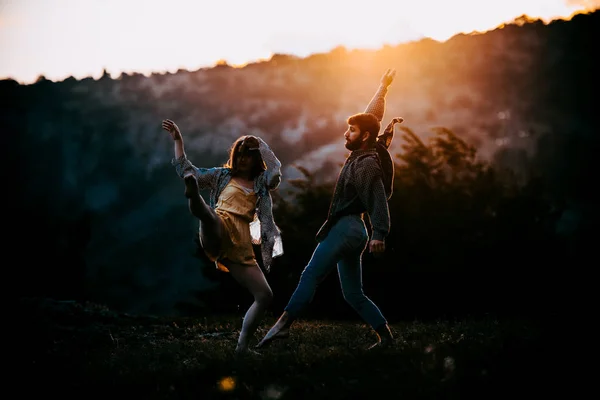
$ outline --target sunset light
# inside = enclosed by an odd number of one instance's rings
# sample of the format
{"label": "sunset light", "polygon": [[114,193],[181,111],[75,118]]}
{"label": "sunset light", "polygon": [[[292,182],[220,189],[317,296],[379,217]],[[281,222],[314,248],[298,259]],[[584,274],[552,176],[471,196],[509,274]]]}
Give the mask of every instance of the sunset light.
{"label": "sunset light", "polygon": [[600,64],[593,51],[600,37],[600,0],[0,0],[0,109],[5,171],[3,209],[12,215],[4,240],[6,271],[10,315],[11,347],[18,351],[7,369],[18,378],[22,398],[107,399],[121,394],[144,399],[318,399],[509,398],[517,392],[530,399],[571,392],[571,336],[587,333],[570,322],[595,319],[569,300],[568,292],[591,293],[584,269],[593,258],[600,216],[595,182],[600,145],[597,106]]}
{"label": "sunset light", "polygon": [[272,0],[214,2],[174,0],[170,2],[131,0],[24,0],[0,2],[0,78],[12,78],[22,82],[33,82],[41,75],[53,80],[61,80],[69,76],[80,78],[88,76],[99,77],[105,68],[114,78],[124,71],[145,73],[196,69],[213,65],[220,59],[237,66],[268,57],[275,53],[285,53],[303,57],[312,53],[328,51],[338,46],[350,48],[378,48],[385,44],[393,45],[426,37],[442,41],[458,33],[488,30],[524,14],[547,21],[556,18],[569,18],[573,13],[598,5],[598,1],[546,0],[512,0],[488,2],[465,0],[396,1],[312,0],[291,3]]}

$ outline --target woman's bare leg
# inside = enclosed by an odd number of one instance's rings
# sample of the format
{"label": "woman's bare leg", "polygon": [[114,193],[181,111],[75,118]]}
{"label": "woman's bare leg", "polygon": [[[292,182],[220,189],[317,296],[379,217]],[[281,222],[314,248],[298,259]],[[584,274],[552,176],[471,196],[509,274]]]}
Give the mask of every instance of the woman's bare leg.
{"label": "woman's bare leg", "polygon": [[272,300],[273,294],[271,289],[262,271],[258,265],[252,266],[242,265],[230,263],[225,263],[233,277],[238,283],[250,291],[254,298],[254,301],[247,311],[244,317],[241,331],[236,348],[236,353],[241,353],[249,351],[249,342],[257,329],[261,319]]}
{"label": "woman's bare leg", "polygon": [[203,248],[210,253],[216,255],[219,253],[222,235],[224,231],[221,220],[215,212],[204,200],[200,195],[196,178],[193,174],[189,174],[184,177],[185,189],[184,193],[188,200],[189,209],[191,214],[200,220],[201,224],[201,236],[200,238]]}
{"label": "woman's bare leg", "polygon": [[185,189],[185,197],[188,198],[188,204],[190,213],[199,219],[203,222],[208,222],[216,216],[212,209],[209,207],[200,195],[197,180],[193,174],[189,174],[184,177]]}

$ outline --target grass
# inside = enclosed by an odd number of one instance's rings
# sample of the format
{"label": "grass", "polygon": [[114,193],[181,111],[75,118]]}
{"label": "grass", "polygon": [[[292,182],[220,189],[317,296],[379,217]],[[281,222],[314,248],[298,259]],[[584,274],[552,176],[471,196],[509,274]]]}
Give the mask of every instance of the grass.
{"label": "grass", "polygon": [[[56,394],[64,398],[88,399],[127,394],[142,399],[261,399],[436,398],[502,398],[518,394],[541,395],[545,368],[549,367],[543,356],[540,326],[528,320],[499,320],[492,317],[468,320],[423,322],[409,321],[392,323],[392,329],[397,339],[392,349],[371,353],[364,349],[376,339],[370,329],[359,321],[300,320],[293,328],[289,339],[275,342],[256,356],[235,361],[233,352],[241,324],[241,315],[199,317],[195,318],[136,316],[116,313],[98,305],[35,299],[21,300],[21,313],[27,316],[17,330],[20,359],[19,372],[24,379],[21,394]],[[261,338],[276,318],[268,315],[256,336]]]}

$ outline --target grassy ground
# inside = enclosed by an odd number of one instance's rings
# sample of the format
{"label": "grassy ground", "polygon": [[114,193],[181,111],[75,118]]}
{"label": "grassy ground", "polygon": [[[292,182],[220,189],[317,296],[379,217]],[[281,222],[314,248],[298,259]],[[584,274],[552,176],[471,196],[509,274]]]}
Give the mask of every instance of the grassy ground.
{"label": "grassy ground", "polygon": [[[543,356],[540,327],[530,321],[488,319],[423,322],[413,321],[393,323],[392,329],[397,338],[395,346],[384,352],[369,352],[364,349],[376,339],[373,333],[358,320],[349,322],[302,320],[293,328],[291,338],[276,342],[256,356],[237,361],[233,359],[233,351],[241,323],[241,316],[219,316],[192,318],[160,318],[119,314],[97,305],[31,300],[21,301],[21,313],[28,316],[17,331],[20,359],[19,372],[24,380],[21,395],[32,393],[85,399],[127,394],[142,399],[210,399],[214,398],[261,399],[436,398],[504,398],[508,396],[541,394],[548,365]],[[256,337],[262,337],[275,318],[268,315]]]}

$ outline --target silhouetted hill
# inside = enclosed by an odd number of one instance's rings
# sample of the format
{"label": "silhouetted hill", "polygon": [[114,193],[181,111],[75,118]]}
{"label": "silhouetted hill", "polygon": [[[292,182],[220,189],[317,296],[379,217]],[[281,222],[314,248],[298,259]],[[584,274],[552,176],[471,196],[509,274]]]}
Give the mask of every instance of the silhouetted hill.
{"label": "silhouetted hill", "polygon": [[[177,302],[195,302],[193,292],[209,285],[200,272],[191,237],[198,224],[188,215],[181,182],[170,165],[172,143],[159,124],[163,118],[175,119],[185,135],[187,156],[199,167],[223,164],[232,140],[243,134],[258,134],[270,144],[284,164],[284,182],[278,194],[287,197],[290,179],[302,176],[294,165],[304,166],[325,183],[333,179],[346,153],[341,140],[346,117],[365,108],[386,68],[397,68],[398,74],[388,96],[385,123],[394,116],[405,117],[405,125],[424,140],[432,136],[431,128],[444,126],[475,146],[479,158],[517,171],[523,181],[540,175],[550,188],[549,194],[570,204],[567,210],[576,222],[584,218],[593,201],[590,177],[598,147],[598,125],[595,113],[599,66],[593,54],[599,32],[600,12],[576,15],[569,21],[558,20],[548,24],[522,18],[484,34],[460,34],[442,43],[430,39],[371,51],[338,49],[304,58],[276,54],[271,60],[236,68],[225,65],[197,70],[153,75],[125,74],[114,80],[107,73],[101,78],[51,82],[42,77],[32,85],[21,85],[11,80],[0,81],[0,113],[2,117],[7,209],[11,215],[12,249],[18,249],[19,293],[63,297],[91,297],[128,311],[158,313],[171,310]],[[402,153],[400,139],[392,144],[393,153]]]}

